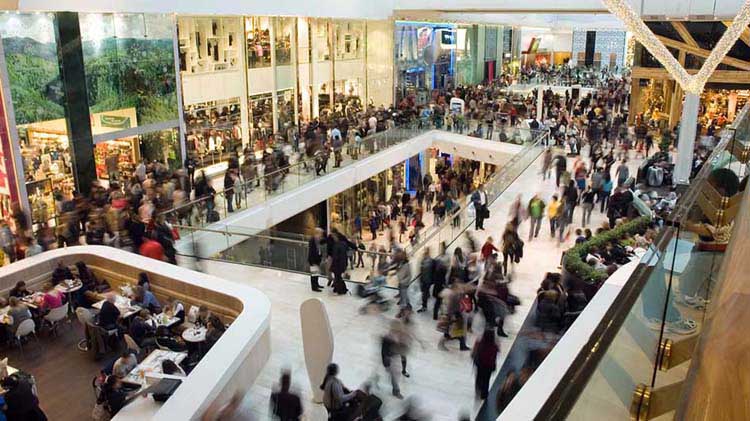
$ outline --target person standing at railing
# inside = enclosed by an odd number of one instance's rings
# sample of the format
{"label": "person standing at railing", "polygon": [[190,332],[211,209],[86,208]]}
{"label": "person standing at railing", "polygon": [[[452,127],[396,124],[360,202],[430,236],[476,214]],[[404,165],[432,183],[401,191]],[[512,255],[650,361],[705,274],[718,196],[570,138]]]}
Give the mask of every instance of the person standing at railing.
{"label": "person standing at railing", "polygon": [[223,185],[224,189],[224,193],[227,204],[227,212],[234,212],[233,205],[234,183],[232,176],[232,171],[228,169],[224,176]]}
{"label": "person standing at railing", "polygon": [[475,213],[476,217],[475,222],[475,231],[484,230],[484,220],[488,213],[487,204],[488,206],[488,197],[483,184],[479,184],[477,190],[472,194],[471,199],[475,209]]}

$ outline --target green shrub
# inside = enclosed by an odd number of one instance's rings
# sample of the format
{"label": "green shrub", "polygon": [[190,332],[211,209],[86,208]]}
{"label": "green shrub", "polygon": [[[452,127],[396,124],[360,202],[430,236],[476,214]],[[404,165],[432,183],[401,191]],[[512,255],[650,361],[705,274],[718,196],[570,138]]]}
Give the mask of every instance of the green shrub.
{"label": "green shrub", "polygon": [[608,278],[607,274],[595,269],[583,260],[592,248],[599,248],[613,240],[618,239],[644,231],[651,221],[650,216],[642,216],[638,218],[623,224],[600,234],[594,236],[589,240],[581,243],[568,250],[565,255],[564,262],[564,267],[567,272],[585,282],[598,284],[604,281]]}

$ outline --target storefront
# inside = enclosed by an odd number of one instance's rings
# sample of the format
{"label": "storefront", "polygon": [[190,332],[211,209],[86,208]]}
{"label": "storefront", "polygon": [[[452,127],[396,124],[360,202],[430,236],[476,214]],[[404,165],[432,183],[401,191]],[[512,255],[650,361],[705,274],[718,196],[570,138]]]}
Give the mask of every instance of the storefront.
{"label": "storefront", "polygon": [[[0,30],[5,54],[0,64],[9,77],[11,90],[5,103],[14,110],[15,120],[9,124],[11,143],[19,145],[17,171],[31,198],[54,212],[54,190],[67,197],[80,187],[80,179],[108,181],[127,176],[139,161],[159,161],[173,168],[180,168],[189,155],[211,176],[222,173],[231,157],[247,147],[259,150],[279,141],[292,141],[298,137],[299,122],[321,117],[353,117],[370,105],[387,107],[393,103],[394,23],[387,21],[259,16],[181,16],[158,14],[79,13],[70,15],[79,22],[83,67],[72,77],[61,77],[56,19],[61,15],[53,13],[7,14],[0,16]],[[74,148],[71,126],[79,129],[84,116],[67,116],[66,88],[85,79],[90,130],[91,144],[84,148]],[[452,33],[435,33],[435,44],[445,52],[429,71],[431,84],[444,85],[450,80]],[[93,154],[85,175],[75,173],[78,157]]]}
{"label": "storefront", "polygon": [[394,43],[395,63],[397,70],[397,101],[409,97],[414,98],[417,104],[425,104],[431,97],[431,91],[435,89],[447,89],[454,86],[454,77],[456,37],[456,26],[448,24],[438,24],[423,22],[396,22]]}

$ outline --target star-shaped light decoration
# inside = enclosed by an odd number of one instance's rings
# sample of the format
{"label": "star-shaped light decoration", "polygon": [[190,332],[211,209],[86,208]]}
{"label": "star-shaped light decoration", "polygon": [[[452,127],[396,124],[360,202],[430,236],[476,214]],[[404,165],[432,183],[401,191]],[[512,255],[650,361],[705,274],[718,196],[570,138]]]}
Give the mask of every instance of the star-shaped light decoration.
{"label": "star-shaped light decoration", "polygon": [[694,75],[689,74],[647,26],[640,17],[632,8],[628,0],[601,0],[611,13],[621,19],[626,27],[634,36],[664,67],[686,92],[700,94],[709,78],[750,23],[750,0],[745,0],[733,22],[726,30],[707,58],[699,71]]}

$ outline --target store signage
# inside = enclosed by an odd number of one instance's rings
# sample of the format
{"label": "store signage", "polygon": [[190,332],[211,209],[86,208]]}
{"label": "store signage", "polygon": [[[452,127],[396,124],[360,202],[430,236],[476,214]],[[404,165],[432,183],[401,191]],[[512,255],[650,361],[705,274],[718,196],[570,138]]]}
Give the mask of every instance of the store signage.
{"label": "store signage", "polygon": [[129,116],[106,115],[103,114],[99,116],[101,126],[104,127],[111,128],[124,129],[131,128],[131,120]]}

